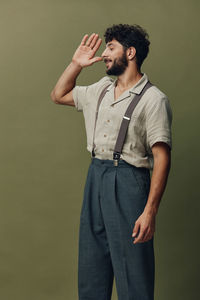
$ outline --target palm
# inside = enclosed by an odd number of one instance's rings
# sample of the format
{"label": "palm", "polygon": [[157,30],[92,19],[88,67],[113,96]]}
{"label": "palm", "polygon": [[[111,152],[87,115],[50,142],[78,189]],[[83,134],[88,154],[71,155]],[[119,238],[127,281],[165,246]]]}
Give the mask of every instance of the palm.
{"label": "palm", "polygon": [[73,58],[71,59],[83,67],[86,66],[88,66],[94,63],[95,62],[102,60],[102,57],[94,57],[95,54],[100,46],[100,45],[102,41],[101,39],[98,39],[98,35],[92,34],[86,43],[87,37],[89,35],[85,35],[82,40],[81,43],[75,52]]}

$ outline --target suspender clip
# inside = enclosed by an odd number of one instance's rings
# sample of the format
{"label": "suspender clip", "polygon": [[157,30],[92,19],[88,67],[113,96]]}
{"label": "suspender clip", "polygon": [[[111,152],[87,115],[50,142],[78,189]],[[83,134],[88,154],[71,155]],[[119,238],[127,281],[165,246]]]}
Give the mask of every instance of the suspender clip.
{"label": "suspender clip", "polygon": [[120,159],[120,153],[118,152],[114,152],[113,155],[113,160],[114,166],[118,166],[118,162]]}

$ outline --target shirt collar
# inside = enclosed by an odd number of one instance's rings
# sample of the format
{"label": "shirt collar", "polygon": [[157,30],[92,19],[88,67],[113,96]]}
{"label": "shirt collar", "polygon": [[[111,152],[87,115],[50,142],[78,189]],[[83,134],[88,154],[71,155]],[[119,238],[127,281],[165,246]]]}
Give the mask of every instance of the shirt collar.
{"label": "shirt collar", "polygon": [[[140,79],[133,87],[129,89],[129,93],[131,93],[140,94],[140,93],[147,82],[148,81],[148,77],[146,73],[143,73],[143,75]],[[107,91],[108,91],[115,87],[117,79],[118,78],[116,78],[107,89]]]}

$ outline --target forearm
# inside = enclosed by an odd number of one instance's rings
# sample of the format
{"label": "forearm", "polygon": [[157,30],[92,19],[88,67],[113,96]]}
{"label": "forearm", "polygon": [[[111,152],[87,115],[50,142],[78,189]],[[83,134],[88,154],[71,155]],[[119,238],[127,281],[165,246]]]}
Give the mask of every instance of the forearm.
{"label": "forearm", "polygon": [[53,95],[54,93],[55,98],[59,99],[67,93],[71,91],[75,85],[77,76],[78,76],[82,69],[82,67],[78,64],[72,60],[71,62],[64,71],[60,77],[54,88],[52,92]]}
{"label": "forearm", "polygon": [[170,170],[171,164],[171,160],[170,156],[171,155],[167,156],[163,154],[158,154],[160,155],[155,155],[154,160],[154,165],[152,174],[151,181],[150,189],[148,199],[144,211],[150,214],[156,215],[157,214],[161,199],[165,189],[167,183],[168,175]]}
{"label": "forearm", "polygon": [[[51,97],[56,101],[56,99],[60,99],[67,94],[74,88],[76,81],[76,79],[83,67],[86,67],[91,65],[94,63],[102,60],[102,57],[93,57],[100,46],[102,41],[98,36],[98,34],[93,33],[88,39],[88,34],[84,35],[84,36],[79,46],[76,50],[72,58],[71,62],[64,71],[55,86],[51,93]],[[74,100],[70,98],[70,101],[67,102],[71,102]]]}

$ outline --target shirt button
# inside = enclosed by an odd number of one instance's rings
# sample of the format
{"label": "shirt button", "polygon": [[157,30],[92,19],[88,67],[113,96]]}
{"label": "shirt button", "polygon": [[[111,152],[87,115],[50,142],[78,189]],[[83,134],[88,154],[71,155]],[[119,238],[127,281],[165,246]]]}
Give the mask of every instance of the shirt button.
{"label": "shirt button", "polygon": [[104,134],[104,138],[105,137],[108,135]]}

